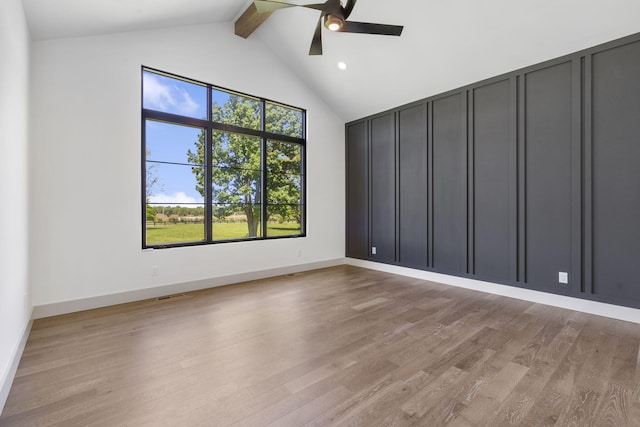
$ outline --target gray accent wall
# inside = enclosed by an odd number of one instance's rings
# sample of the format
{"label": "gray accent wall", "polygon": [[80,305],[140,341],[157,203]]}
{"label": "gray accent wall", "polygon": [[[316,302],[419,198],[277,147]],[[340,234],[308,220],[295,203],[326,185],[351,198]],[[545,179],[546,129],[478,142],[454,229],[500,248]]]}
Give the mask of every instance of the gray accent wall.
{"label": "gray accent wall", "polygon": [[640,307],[640,276],[637,266],[640,259],[640,33],[580,52],[460,88],[346,124],[347,146],[347,256],[633,307]]}

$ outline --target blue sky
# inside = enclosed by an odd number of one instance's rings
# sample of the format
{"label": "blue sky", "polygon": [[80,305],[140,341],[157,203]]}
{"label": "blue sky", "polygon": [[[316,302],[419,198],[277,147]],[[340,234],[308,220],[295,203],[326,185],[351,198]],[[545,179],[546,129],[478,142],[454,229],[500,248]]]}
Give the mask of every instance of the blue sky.
{"label": "blue sky", "polygon": [[200,128],[195,128],[151,121],[146,122],[146,148],[149,153],[147,159],[164,162],[183,163],[179,165],[152,163],[147,163],[148,167],[152,165],[153,169],[152,174],[158,178],[158,184],[151,190],[154,194],[150,199],[150,203],[159,203],[167,205],[174,205],[190,203],[203,203],[203,198],[195,188],[196,180],[187,159],[187,152],[190,148],[192,152],[196,152],[196,142],[201,131]]}
{"label": "blue sky", "polygon": [[[192,172],[187,159],[187,150],[195,151],[201,129],[152,121],[146,121],[146,149],[149,154],[146,160],[151,160],[175,163],[181,163],[185,165],[170,165],[154,163],[148,163],[148,167],[152,165],[152,174],[158,178],[158,182],[151,191],[155,194],[150,198],[150,203],[160,203],[166,205],[186,205],[190,203],[203,203],[203,198],[195,188],[196,184],[195,176]],[[206,87],[144,71],[143,76],[143,104],[145,108],[202,119],[206,119]]]}
{"label": "blue sky", "polygon": [[143,104],[145,108],[203,119],[206,119],[206,87],[160,75],[146,71],[143,71]]}

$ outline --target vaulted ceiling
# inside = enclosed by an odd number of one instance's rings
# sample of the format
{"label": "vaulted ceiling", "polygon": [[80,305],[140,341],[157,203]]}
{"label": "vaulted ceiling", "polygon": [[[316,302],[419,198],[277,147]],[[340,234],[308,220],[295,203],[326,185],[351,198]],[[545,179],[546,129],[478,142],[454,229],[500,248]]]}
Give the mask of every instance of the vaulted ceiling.
{"label": "vaulted ceiling", "polygon": [[[283,62],[289,67],[346,121],[355,119],[480,80],[566,54],[640,31],[640,0],[359,0],[349,20],[404,25],[405,29],[401,37],[323,32],[324,55],[309,56],[308,51],[319,12],[302,8],[287,8],[273,13],[250,37],[260,39]],[[235,21],[251,2],[245,0],[23,0],[33,40],[74,37],[186,25]],[[336,64],[341,61],[347,64],[347,70],[339,70]],[[289,0],[295,4],[314,3],[318,1]]]}

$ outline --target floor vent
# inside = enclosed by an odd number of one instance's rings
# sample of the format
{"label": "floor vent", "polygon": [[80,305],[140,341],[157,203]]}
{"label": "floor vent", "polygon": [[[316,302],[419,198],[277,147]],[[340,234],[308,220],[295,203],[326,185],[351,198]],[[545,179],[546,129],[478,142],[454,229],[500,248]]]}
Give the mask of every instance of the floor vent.
{"label": "floor vent", "polygon": [[155,299],[158,301],[166,300],[176,298],[185,296],[185,294],[173,294],[175,295],[170,295],[158,297]]}

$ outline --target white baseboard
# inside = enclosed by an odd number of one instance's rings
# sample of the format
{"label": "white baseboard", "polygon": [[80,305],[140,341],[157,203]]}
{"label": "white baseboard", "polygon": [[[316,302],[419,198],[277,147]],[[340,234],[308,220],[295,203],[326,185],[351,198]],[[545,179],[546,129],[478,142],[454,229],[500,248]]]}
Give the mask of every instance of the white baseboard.
{"label": "white baseboard", "polygon": [[231,275],[189,282],[179,283],[113,294],[103,295],[92,297],[35,306],[32,318],[36,319],[81,311],[164,296],[238,283],[323,268],[344,264],[344,258],[338,258],[329,260],[258,271]]}
{"label": "white baseboard", "polygon": [[621,306],[537,291],[477,280],[408,268],[350,258],[345,258],[345,264],[431,281],[449,285],[518,299],[587,313],[640,324],[640,310]]}
{"label": "white baseboard", "polygon": [[14,350],[8,369],[3,377],[0,381],[0,414],[2,413],[10,391],[23,353],[25,348],[28,337],[30,333],[33,322],[31,319],[26,325],[22,333],[22,335]]}

